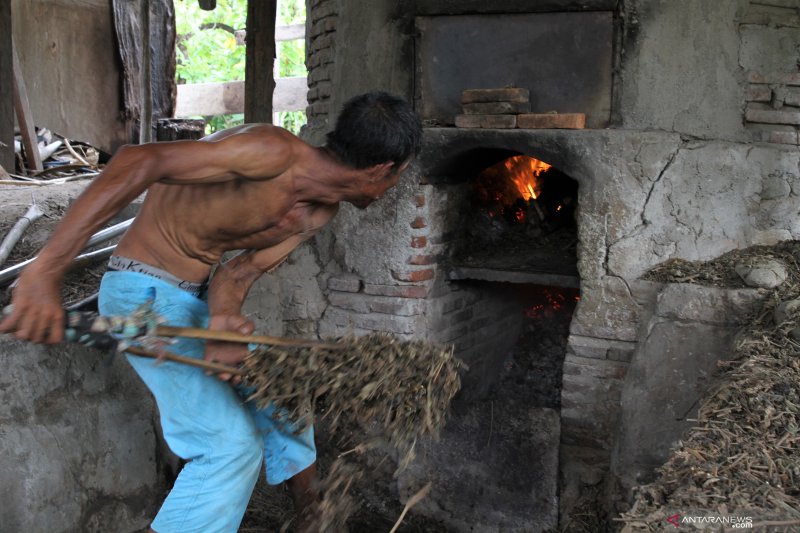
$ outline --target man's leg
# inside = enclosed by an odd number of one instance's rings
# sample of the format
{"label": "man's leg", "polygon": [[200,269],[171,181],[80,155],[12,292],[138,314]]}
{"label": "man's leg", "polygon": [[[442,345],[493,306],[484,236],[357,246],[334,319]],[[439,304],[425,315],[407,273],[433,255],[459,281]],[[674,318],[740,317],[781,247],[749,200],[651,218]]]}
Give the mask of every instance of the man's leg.
{"label": "man's leg", "polygon": [[[313,527],[314,523],[316,504],[319,500],[319,490],[316,474],[316,451],[313,426],[309,426],[299,433],[296,425],[290,423],[283,414],[276,414],[276,409],[272,404],[260,409],[251,401],[246,404],[263,438],[266,476],[268,484],[277,485],[285,481],[292,497],[298,519],[297,532],[302,533],[316,531]],[[247,398],[249,392],[246,388],[240,388],[240,394]]]}
{"label": "man's leg", "polygon": [[296,530],[300,533],[307,531],[314,531],[313,527],[316,516],[316,507],[320,500],[320,496],[318,483],[316,462],[305,469],[288,479],[286,483],[293,501],[297,518],[297,523]]}
{"label": "man's leg", "polygon": [[[170,362],[163,363],[129,355],[128,360],[151,391],[158,405],[164,437],[174,453],[188,460],[151,526],[157,533],[236,533],[259,473],[263,456],[263,442],[250,415],[231,386],[194,368]],[[126,272],[106,273],[101,286],[100,309],[103,315],[128,315],[152,294],[151,288],[155,287],[154,311],[174,326],[205,327],[207,320],[206,304],[183,291],[142,274]],[[202,358],[203,344],[192,339],[182,339],[166,349],[191,357]]]}

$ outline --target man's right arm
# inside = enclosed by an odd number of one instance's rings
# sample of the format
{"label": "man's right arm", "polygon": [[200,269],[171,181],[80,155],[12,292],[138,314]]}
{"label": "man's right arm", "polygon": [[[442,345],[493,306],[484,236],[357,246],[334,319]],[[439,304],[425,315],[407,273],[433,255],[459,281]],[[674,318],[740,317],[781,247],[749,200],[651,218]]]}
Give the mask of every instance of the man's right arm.
{"label": "man's right arm", "polygon": [[272,135],[255,134],[235,135],[213,142],[181,141],[124,147],[120,149],[104,170],[72,205],[35,261],[24,270],[13,293],[13,312],[0,323],[0,333],[12,332],[20,339],[35,342],[57,343],[63,339],[63,311],[60,299],[60,289],[64,275],[72,261],[92,235],[122,209],[157,181],[185,184],[218,182],[242,177],[246,179],[279,174],[286,164],[281,141]]}

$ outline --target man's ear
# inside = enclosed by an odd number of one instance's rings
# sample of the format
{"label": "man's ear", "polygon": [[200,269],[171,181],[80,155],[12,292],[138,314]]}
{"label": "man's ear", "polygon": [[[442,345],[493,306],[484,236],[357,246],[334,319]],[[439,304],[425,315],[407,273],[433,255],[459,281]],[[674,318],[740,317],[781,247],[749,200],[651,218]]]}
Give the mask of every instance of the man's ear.
{"label": "man's ear", "polygon": [[368,167],[367,172],[370,177],[370,181],[377,181],[382,179],[389,175],[392,171],[395,163],[391,161],[386,162],[378,164]]}

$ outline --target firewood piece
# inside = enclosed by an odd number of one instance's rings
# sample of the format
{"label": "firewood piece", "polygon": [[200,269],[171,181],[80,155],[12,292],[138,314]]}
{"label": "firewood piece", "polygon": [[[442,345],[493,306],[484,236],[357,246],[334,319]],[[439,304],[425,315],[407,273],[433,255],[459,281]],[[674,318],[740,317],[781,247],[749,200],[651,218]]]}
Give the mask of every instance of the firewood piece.
{"label": "firewood piece", "polygon": [[522,103],[529,102],[530,98],[530,93],[528,89],[522,88],[497,88],[493,89],[469,89],[462,91],[461,98],[461,103],[465,104],[487,102],[517,102]]}
{"label": "firewood piece", "polygon": [[34,201],[26,212],[15,224],[4,239],[0,245],[0,266],[4,263],[10,254],[13,248],[20,239],[25,230],[29,227],[30,224],[42,216],[45,213],[39,208],[38,204]]}
{"label": "firewood piece", "polygon": [[581,113],[548,113],[546,114],[521,114],[517,116],[517,127],[524,129],[583,129],[585,125],[585,114]]}
{"label": "firewood piece", "polygon": [[483,102],[481,103],[470,103],[463,106],[464,113],[468,115],[490,115],[509,114],[530,113],[530,102]]}
{"label": "firewood piece", "polygon": [[21,70],[18,56],[16,46],[12,46],[13,66],[13,88],[14,106],[20,128],[25,154],[28,160],[28,166],[34,170],[41,171],[43,167],[38,147],[36,133],[30,107],[25,85]]}
{"label": "firewood piece", "polygon": [[516,127],[517,123],[516,115],[504,115],[455,115],[455,123],[456,127],[461,128],[508,129],[512,129]]}

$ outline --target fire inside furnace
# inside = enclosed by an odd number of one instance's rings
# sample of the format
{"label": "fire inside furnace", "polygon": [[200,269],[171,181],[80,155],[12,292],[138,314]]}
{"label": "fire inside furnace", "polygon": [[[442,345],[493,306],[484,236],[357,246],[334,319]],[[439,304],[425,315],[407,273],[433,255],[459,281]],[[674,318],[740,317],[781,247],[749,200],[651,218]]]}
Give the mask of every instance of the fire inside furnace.
{"label": "fire inside furnace", "polygon": [[568,186],[567,181],[559,177],[563,174],[546,162],[524,155],[516,155],[483,170],[473,183],[474,191],[479,210],[497,222],[513,225],[531,225],[542,232],[561,226],[571,218],[576,194],[577,186]]}

